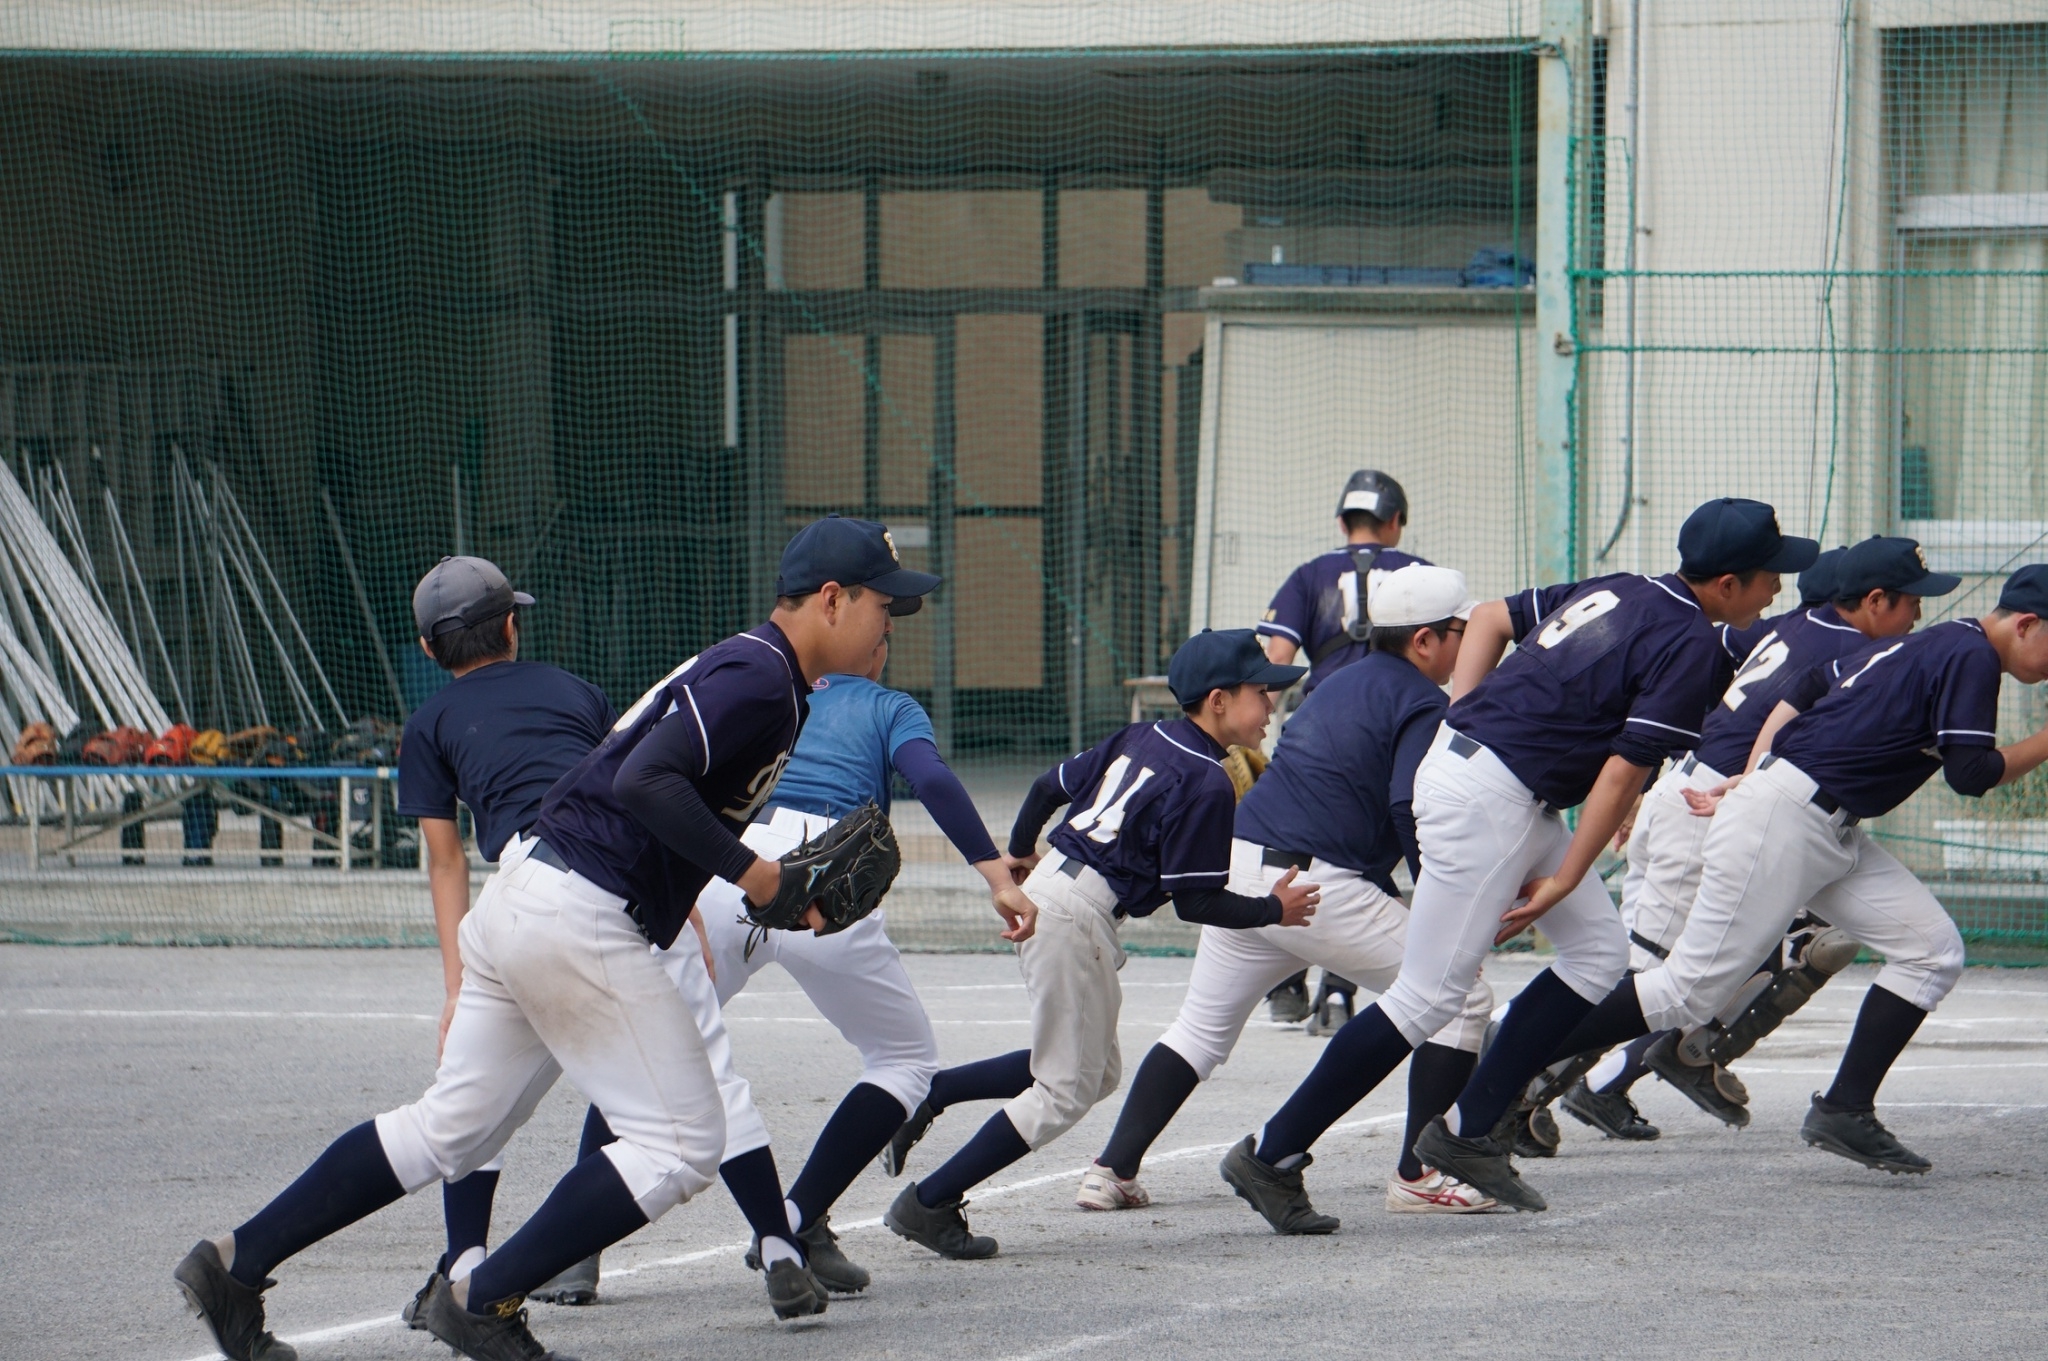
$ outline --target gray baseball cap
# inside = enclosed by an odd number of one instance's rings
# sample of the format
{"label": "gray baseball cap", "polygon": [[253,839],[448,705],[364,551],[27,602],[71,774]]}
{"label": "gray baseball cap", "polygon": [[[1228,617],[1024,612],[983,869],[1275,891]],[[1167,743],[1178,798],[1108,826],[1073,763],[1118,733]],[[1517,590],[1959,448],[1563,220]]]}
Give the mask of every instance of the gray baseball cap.
{"label": "gray baseball cap", "polygon": [[516,605],[529,606],[535,603],[533,596],[513,590],[506,576],[491,562],[477,557],[453,556],[445,557],[419,581],[412,600],[419,635],[430,640],[454,629],[467,627],[504,614]]}

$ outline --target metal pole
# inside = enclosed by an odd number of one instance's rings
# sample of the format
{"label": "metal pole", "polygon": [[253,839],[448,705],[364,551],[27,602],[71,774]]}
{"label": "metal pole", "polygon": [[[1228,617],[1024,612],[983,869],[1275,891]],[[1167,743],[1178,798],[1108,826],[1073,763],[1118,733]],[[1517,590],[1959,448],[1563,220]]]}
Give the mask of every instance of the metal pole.
{"label": "metal pole", "polygon": [[1629,10],[1629,51],[1625,109],[1627,132],[1627,179],[1626,238],[1623,255],[1623,270],[1625,282],[1624,325],[1625,345],[1621,434],[1624,457],[1622,498],[1616,521],[1595,561],[1605,561],[1629,523],[1635,503],[1636,452],[1637,318],[1638,182],[1640,163],[1640,132],[1639,83],[1641,56],[1641,0],[1631,0]]}
{"label": "metal pole", "polygon": [[340,551],[343,563],[366,627],[395,702],[401,721],[410,715],[399,681],[365,588],[359,574],[347,536],[327,489],[323,485],[320,495],[324,510]]}
{"label": "metal pole", "polygon": [[273,570],[225,478],[216,467],[214,471],[221,501],[225,504],[255,560],[276,597],[290,627],[345,730],[351,721],[340,701]]}
{"label": "metal pole", "polygon": [[352,856],[352,782],[349,776],[341,776],[339,780],[339,806],[337,814],[338,852],[340,874],[346,875],[350,872]]}
{"label": "metal pole", "polygon": [[1585,124],[1579,113],[1590,87],[1591,51],[1586,0],[1543,0],[1537,100],[1537,237],[1535,373],[1537,397],[1535,489],[1536,570],[1541,581],[1567,581],[1576,577],[1579,557],[1575,425],[1578,390],[1574,264],[1578,219],[1575,132]]}

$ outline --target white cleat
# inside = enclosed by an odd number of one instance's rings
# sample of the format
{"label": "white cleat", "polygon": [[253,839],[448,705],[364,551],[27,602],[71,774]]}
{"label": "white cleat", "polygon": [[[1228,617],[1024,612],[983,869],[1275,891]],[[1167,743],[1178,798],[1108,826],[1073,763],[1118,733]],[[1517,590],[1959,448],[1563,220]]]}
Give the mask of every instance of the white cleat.
{"label": "white cleat", "polygon": [[1076,1206],[1086,1210],[1121,1210],[1147,1207],[1151,1203],[1149,1195],[1135,1178],[1125,1179],[1117,1177],[1113,1170],[1098,1163],[1092,1166],[1084,1176],[1076,1195]]}
{"label": "white cleat", "polygon": [[1387,1184],[1386,1203],[1388,1211],[1396,1213],[1465,1214],[1487,1212],[1499,1207],[1497,1201],[1479,1190],[1433,1168],[1425,1168],[1422,1178],[1410,1181],[1396,1173]]}

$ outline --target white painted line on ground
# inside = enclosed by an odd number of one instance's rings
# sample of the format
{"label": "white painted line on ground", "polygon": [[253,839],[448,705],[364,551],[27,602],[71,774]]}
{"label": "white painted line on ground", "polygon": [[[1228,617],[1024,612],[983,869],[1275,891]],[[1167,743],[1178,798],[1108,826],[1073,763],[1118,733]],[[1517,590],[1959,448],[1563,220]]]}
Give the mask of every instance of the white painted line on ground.
{"label": "white painted line on ground", "polygon": [[[1888,1074],[1919,1072],[1943,1072],[1967,1070],[2006,1070],[2020,1068],[2048,1068],[2048,1062],[2013,1062],[2009,1063],[1920,1065],[1897,1065],[1888,1070]],[[1839,1070],[1835,1067],[1809,1069],[1799,1068],[1783,1068],[1760,1065],[1743,1065],[1737,1073],[1764,1073],[1778,1075],[1832,1075]]]}
{"label": "white painted line on ground", "polygon": [[386,1012],[248,1010],[20,1008],[0,1011],[0,1016],[214,1020],[243,1019],[391,1020],[439,1022],[438,1014]]}

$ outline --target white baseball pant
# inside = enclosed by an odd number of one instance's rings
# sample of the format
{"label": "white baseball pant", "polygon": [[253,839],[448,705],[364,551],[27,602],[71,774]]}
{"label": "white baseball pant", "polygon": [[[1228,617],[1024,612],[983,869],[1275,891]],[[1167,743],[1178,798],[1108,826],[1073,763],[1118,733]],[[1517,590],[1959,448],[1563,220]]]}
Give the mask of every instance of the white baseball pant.
{"label": "white baseball pant", "polygon": [[1636,977],[1637,996],[1651,1030],[1696,1026],[1715,1017],[1768,955],[1802,906],[1887,959],[1875,984],[1930,1012],[1958,982],[1964,962],[1964,946],[1955,925],[1925,885],[1841,812],[1829,813],[1812,802],[1817,785],[1789,761],[1775,760],[1761,766],[1725,798],[1710,821],[1699,890],[1684,929],[1665,963]]}
{"label": "white baseball pant", "polygon": [[1646,793],[1627,847],[1627,860],[1620,911],[1625,930],[1656,945],[1654,951],[1630,939],[1630,968],[1638,972],[1653,968],[1667,956],[1683,929],[1697,891],[1710,819],[1693,815],[1683,796],[1684,789],[1708,790],[1725,783],[1727,777],[1691,756],[1671,766]]}
{"label": "white baseball pant", "polygon": [[1126,957],[1119,943],[1115,893],[1098,872],[1074,862],[1078,878],[1063,872],[1067,857],[1053,850],[1040,861],[1022,888],[1040,908],[1034,933],[1016,948],[1031,1008],[1031,1087],[1003,1107],[1019,1136],[1035,1151],[1073,1127],[1094,1105],[1112,1094],[1119,1084],[1121,1065],[1117,1026],[1122,996],[1117,975]]}
{"label": "white baseball pant", "polygon": [[618,1139],[603,1150],[649,1221],[708,1186],[717,1173],[726,1139],[723,1105],[696,1019],[618,899],[582,877],[529,859],[530,840],[515,837],[459,930],[465,977],[434,1083],[418,1102],[376,1117],[380,1142],[396,1176],[409,1193],[438,1180],[459,1178],[494,1158],[563,1073],[602,1113]]}
{"label": "white baseball pant", "polygon": [[[1525,884],[1552,873],[1562,861],[1572,837],[1559,815],[1542,804],[1489,749],[1475,745],[1467,756],[1451,749],[1453,730],[1445,724],[1418,769],[1413,802],[1423,867],[1411,907],[1407,945],[1399,976],[1377,1004],[1413,1046],[1442,1031],[1466,1007],[1503,917]],[[1622,978],[1629,958],[1626,932],[1601,880],[1591,874],[1541,918],[1539,927],[1558,949],[1550,971],[1582,997],[1597,1003]]]}
{"label": "white baseball pant", "polygon": [[[1203,1081],[1226,1061],[1251,1014],[1274,985],[1312,963],[1380,994],[1398,977],[1408,934],[1409,908],[1354,871],[1317,858],[1297,878],[1320,886],[1320,905],[1308,925],[1234,929],[1203,926],[1186,993],[1177,1017],[1159,1041],[1179,1054]],[[1477,1054],[1492,1010],[1491,986],[1479,979],[1468,994],[1464,1008],[1432,1039],[1439,1044]],[[1229,890],[1249,896],[1266,896],[1286,871],[1263,863],[1263,846],[1243,839],[1233,839]]]}

